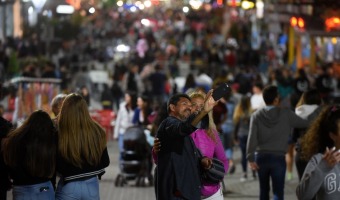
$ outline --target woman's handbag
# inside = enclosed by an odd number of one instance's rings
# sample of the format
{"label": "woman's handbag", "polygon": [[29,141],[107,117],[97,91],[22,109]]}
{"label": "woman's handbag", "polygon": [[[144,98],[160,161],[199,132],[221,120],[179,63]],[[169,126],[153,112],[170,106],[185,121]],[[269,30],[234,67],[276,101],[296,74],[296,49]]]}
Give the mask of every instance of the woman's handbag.
{"label": "woman's handbag", "polygon": [[[212,163],[211,168],[207,169],[201,169],[201,178],[203,182],[212,183],[220,183],[223,179],[225,174],[225,170],[223,162],[222,162],[216,158],[212,158]],[[199,155],[200,160],[204,158],[204,157],[201,152],[198,148],[196,148]]]}

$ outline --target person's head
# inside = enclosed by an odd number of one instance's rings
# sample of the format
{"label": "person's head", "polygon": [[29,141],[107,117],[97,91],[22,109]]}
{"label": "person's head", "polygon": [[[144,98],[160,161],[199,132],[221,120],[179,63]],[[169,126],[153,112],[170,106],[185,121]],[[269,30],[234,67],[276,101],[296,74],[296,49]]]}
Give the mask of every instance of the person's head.
{"label": "person's head", "polygon": [[307,132],[303,137],[301,143],[302,147],[302,151],[305,159],[310,159],[314,154],[319,153],[325,153],[326,147],[331,148],[335,146],[338,150],[340,147],[340,105],[329,105],[324,108],[315,120],[311,125]]}
{"label": "person's head", "polygon": [[106,134],[102,127],[96,122],[90,116],[86,102],[82,96],[78,94],[74,93],[67,95],[64,101],[58,117],[58,145],[59,143],[58,149],[60,154],[68,161],[74,165],[80,167],[87,163],[92,165],[97,164],[100,162],[101,155],[106,146]]}
{"label": "person's head", "polygon": [[126,103],[126,105],[132,109],[135,109],[137,106],[137,94],[135,92],[131,91],[128,91],[125,93],[124,100]]}
{"label": "person's head", "polygon": [[142,109],[149,104],[150,98],[144,95],[143,96],[139,96],[137,99],[137,104],[138,108]]}
{"label": "person's head", "polygon": [[65,94],[59,94],[57,95],[52,99],[51,106],[53,114],[56,116],[59,114],[62,104],[67,95]]}
{"label": "person's head", "polygon": [[263,89],[263,84],[259,82],[257,82],[253,85],[252,90],[254,94],[261,94],[259,93],[264,92],[262,91]]}
{"label": "person's head", "polygon": [[203,109],[204,105],[205,95],[203,92],[192,92],[189,96],[191,100],[192,107],[191,108],[191,112],[196,114]]}
{"label": "person's head", "polygon": [[86,86],[82,86],[80,91],[83,96],[85,96],[89,95],[89,91],[87,87]]}
{"label": "person's head", "polygon": [[185,120],[190,116],[191,112],[191,101],[188,95],[184,94],[174,94],[168,101],[168,111],[169,115],[171,115],[181,120]]}
{"label": "person's head", "polygon": [[279,103],[279,97],[278,88],[276,86],[270,85],[271,86],[267,86],[264,88],[262,93],[264,101],[266,105],[278,105]]}
{"label": "person's head", "polygon": [[[206,95],[204,92],[200,91],[198,91],[191,93],[189,96],[191,100],[192,107],[191,108],[191,113],[195,113],[196,114],[202,110],[204,106],[204,103]],[[216,141],[215,135],[212,131],[216,131],[216,126],[213,119],[213,111],[210,111],[201,121],[201,128],[205,129],[210,137],[215,141]]]}
{"label": "person's head", "polygon": [[234,123],[238,123],[241,118],[244,117],[250,117],[252,111],[250,97],[245,95],[244,97],[243,95],[239,103],[236,105],[235,110],[233,115],[233,119]]}
{"label": "person's head", "polygon": [[23,124],[9,133],[8,137],[4,139],[2,148],[5,162],[9,167],[23,167],[32,177],[52,177],[55,171],[56,143],[56,130],[49,114],[41,110],[36,110],[23,122]]}
{"label": "person's head", "polygon": [[300,106],[304,104],[309,105],[321,105],[322,103],[322,99],[320,94],[317,89],[312,89],[303,93],[300,98],[298,103],[297,103],[296,107]]}

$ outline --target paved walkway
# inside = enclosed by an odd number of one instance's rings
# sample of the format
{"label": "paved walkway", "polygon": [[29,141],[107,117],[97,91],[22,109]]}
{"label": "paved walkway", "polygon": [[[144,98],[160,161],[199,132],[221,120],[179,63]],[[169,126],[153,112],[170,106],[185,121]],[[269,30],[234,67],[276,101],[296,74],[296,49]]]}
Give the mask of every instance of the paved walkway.
{"label": "paved walkway", "polygon": [[[129,186],[119,187],[114,187],[114,179],[119,171],[118,166],[118,151],[117,142],[109,142],[109,151],[111,160],[111,164],[103,178],[100,189],[101,195],[101,200],[155,200],[154,189],[153,187],[134,187],[134,181],[129,181]],[[241,154],[239,149],[236,148],[234,155],[235,161],[237,164],[235,173],[231,175],[229,174],[225,177],[225,181],[227,189],[229,193],[225,195],[225,199],[240,200],[253,200],[258,199],[259,187],[258,180],[249,180],[245,182],[239,182],[242,174],[241,166],[239,162]],[[285,199],[289,200],[293,200],[297,199],[295,193],[295,189],[298,182],[296,171],[294,168],[295,173],[293,180],[286,182],[285,191]]]}
{"label": "paved walkway", "polygon": [[[118,147],[117,142],[110,141],[108,144],[108,148],[110,156],[111,164],[107,169],[105,174],[100,182],[100,190],[101,200],[155,200],[154,187],[138,187],[134,186],[134,181],[129,181],[127,186],[121,187],[114,187],[114,181],[116,176],[119,172],[118,163]],[[240,150],[235,149],[234,156],[236,164],[236,169],[235,173],[231,175],[229,173],[224,179],[227,189],[229,192],[225,195],[225,199],[238,200],[253,200],[258,199],[259,190],[258,181],[256,180],[249,180],[245,182],[240,182],[240,177],[242,176],[241,165],[239,164],[240,156]],[[285,199],[289,200],[293,200],[297,199],[295,195],[295,189],[298,181],[297,179],[297,175],[295,172],[294,179],[286,182],[285,193]],[[12,199],[10,191],[8,194],[8,199]]]}

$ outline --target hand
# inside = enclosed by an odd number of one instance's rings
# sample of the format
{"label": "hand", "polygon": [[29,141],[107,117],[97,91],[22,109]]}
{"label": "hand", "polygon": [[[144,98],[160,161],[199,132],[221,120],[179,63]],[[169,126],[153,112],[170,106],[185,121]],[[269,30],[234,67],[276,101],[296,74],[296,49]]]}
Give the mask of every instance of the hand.
{"label": "hand", "polygon": [[201,160],[201,166],[205,169],[210,169],[212,165],[212,159],[211,159],[207,157],[203,157]]}
{"label": "hand", "polygon": [[327,166],[333,167],[338,163],[340,162],[340,150],[337,150],[336,147],[334,147],[331,149],[330,150],[327,146],[326,149],[326,150],[323,156],[323,158],[326,162],[329,165]]}
{"label": "hand", "polygon": [[154,141],[153,150],[155,154],[159,154],[157,153],[160,151],[161,147],[161,143],[159,139],[160,138],[155,138]]}
{"label": "hand", "polygon": [[254,171],[258,170],[259,168],[259,167],[256,162],[249,162],[250,169]]}
{"label": "hand", "polygon": [[207,111],[207,113],[212,110],[215,105],[216,105],[218,101],[215,101],[212,96],[212,94],[213,90],[211,90],[207,93],[204,103],[204,108],[203,108],[206,113]]}

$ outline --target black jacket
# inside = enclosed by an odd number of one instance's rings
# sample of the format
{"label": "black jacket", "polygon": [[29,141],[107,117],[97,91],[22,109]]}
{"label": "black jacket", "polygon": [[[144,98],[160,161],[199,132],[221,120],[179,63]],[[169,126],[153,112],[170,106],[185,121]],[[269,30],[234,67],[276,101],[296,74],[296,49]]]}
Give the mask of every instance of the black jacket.
{"label": "black jacket", "polygon": [[110,161],[108,153],[107,148],[105,148],[102,154],[102,156],[100,162],[98,166],[92,166],[88,164],[86,164],[81,168],[75,166],[62,157],[60,154],[57,154],[57,167],[56,165],[57,170],[57,174],[60,175],[65,183],[95,176],[101,177],[105,172],[105,168],[110,165]]}
{"label": "black jacket", "polygon": [[189,135],[197,129],[190,124],[194,116],[189,117],[187,121],[183,122],[176,118],[170,116],[163,121],[158,129],[157,136],[161,140],[162,147],[158,155],[157,175],[158,179],[157,192],[156,190],[157,200],[170,200],[175,198],[174,194],[177,190],[183,199],[197,200],[201,199],[200,191],[201,183],[199,175],[199,160],[197,156],[196,148]]}
{"label": "black jacket", "polygon": [[[9,173],[7,168],[4,162],[2,153],[0,153],[0,200],[5,199],[6,199],[6,194],[8,189],[10,189],[11,185],[11,183],[9,177]],[[13,127],[13,126],[10,122],[6,120],[2,117],[0,117],[0,148],[1,146],[1,142],[2,140],[8,133]]]}

